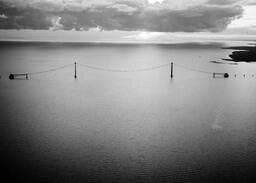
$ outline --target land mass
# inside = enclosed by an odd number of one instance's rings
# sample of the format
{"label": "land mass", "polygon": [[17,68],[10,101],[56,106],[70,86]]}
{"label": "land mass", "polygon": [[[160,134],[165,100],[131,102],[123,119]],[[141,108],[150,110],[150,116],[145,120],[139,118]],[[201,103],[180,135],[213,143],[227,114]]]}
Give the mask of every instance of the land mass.
{"label": "land mass", "polygon": [[236,50],[238,51],[233,51],[232,54],[229,55],[230,59],[224,59],[222,60],[237,62],[256,62],[256,45],[252,46],[244,46],[236,47],[232,47],[222,48],[225,49],[229,49]]}

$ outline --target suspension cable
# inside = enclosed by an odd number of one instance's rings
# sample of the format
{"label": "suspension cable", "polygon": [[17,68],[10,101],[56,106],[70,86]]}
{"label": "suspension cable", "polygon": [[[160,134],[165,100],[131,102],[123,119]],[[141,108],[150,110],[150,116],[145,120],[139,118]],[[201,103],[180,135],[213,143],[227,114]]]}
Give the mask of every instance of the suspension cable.
{"label": "suspension cable", "polygon": [[56,71],[69,67],[73,65],[74,64],[69,64],[59,67],[46,70],[42,71],[27,73],[27,74],[31,75],[35,75],[47,73]]}
{"label": "suspension cable", "polygon": [[206,74],[212,74],[213,72],[201,70],[199,69],[190,68],[186,66],[179,64],[174,63],[175,66],[188,70],[196,72],[198,72]]}
{"label": "suspension cable", "polygon": [[111,72],[141,72],[154,70],[169,66],[171,64],[169,63],[160,65],[146,68],[136,69],[118,69],[106,68],[100,67],[84,64],[78,63],[80,66],[90,69],[102,71]]}

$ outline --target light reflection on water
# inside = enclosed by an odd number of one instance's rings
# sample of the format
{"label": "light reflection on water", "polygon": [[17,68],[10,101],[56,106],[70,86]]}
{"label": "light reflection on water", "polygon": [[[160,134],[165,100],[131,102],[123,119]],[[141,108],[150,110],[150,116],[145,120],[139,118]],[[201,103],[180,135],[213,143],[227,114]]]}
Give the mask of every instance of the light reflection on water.
{"label": "light reflection on water", "polygon": [[[2,103],[0,110],[3,133],[4,144],[13,161],[17,161],[14,170],[20,171],[24,165],[28,165],[21,174],[26,179],[41,179],[50,182],[58,181],[77,182],[136,182],[195,182],[235,180],[253,175],[248,172],[254,167],[255,134],[256,104],[255,96],[256,86],[255,77],[232,77],[228,79],[213,79],[212,76],[185,70],[180,68],[175,68],[175,78],[170,80],[168,67],[153,71],[136,73],[113,73],[96,71],[78,67],[78,80],[73,80],[74,68],[67,68],[60,71],[43,75],[31,76],[29,81],[21,80],[10,81],[6,79],[0,80],[0,99]],[[4,46],[0,51],[3,56],[1,71],[5,76],[11,71],[23,72],[44,70],[49,68],[71,63],[75,61],[86,64],[108,68],[127,69],[142,68],[167,63],[171,61],[192,67],[212,71],[235,73],[253,72],[256,68],[254,64],[241,64],[237,66],[210,63],[209,61],[227,57],[230,51],[220,49],[219,45],[207,46],[170,46],[145,45],[141,46],[87,45],[74,46],[60,45],[23,45],[21,46]]]}

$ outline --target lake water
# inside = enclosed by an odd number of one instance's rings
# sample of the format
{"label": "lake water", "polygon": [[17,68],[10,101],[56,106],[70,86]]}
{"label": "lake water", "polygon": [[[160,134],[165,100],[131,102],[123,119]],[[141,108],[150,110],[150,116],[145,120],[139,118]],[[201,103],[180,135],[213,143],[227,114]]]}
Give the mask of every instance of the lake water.
{"label": "lake water", "polygon": [[[26,182],[226,182],[230,181],[251,182],[255,177],[252,171],[256,166],[256,64],[241,63],[237,65],[225,64],[216,64],[209,61],[221,61],[221,58],[227,58],[231,50],[220,49],[226,46],[248,44],[244,42],[229,43],[150,45],[116,44],[34,43],[0,43],[0,50],[1,59],[0,64],[0,109],[2,158],[10,180],[14,177],[26,180]],[[69,64],[77,63],[78,78],[74,80],[74,65],[52,72],[35,75],[29,75],[29,80],[8,80],[9,73],[22,73],[39,72]],[[133,70],[159,66],[174,61],[174,78],[170,80],[170,70],[169,66],[142,72],[112,72],[90,69],[81,65],[88,65],[101,68],[119,70]],[[227,72],[231,75],[229,79],[213,78],[211,74],[196,72],[192,70],[200,70],[212,72]],[[183,65],[190,70],[178,66]]]}

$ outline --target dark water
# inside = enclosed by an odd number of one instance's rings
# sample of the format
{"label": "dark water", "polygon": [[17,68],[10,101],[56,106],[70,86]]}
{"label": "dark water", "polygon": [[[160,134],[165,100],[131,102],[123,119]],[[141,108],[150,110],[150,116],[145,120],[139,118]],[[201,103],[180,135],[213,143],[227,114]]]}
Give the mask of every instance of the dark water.
{"label": "dark water", "polygon": [[[1,58],[0,65],[0,102],[1,140],[2,166],[7,170],[3,172],[9,180],[16,179],[28,182],[231,182],[254,182],[256,139],[256,76],[251,75],[256,71],[256,65],[241,63],[239,65],[215,64],[209,61],[220,61],[232,51],[220,49],[227,44],[209,44],[205,45],[191,44],[167,45],[122,45],[100,44],[71,44],[21,43],[19,44],[0,44],[0,51]],[[106,72],[84,68],[78,65],[78,80],[74,79],[74,66],[68,67],[58,71],[37,75],[31,75],[29,80],[7,80],[10,72],[21,73],[42,71],[75,62],[103,68],[124,69],[132,70],[139,68],[146,68],[164,64],[172,61],[190,68],[218,72],[227,72],[232,76],[228,79],[219,78],[213,80],[212,75],[191,71],[178,67],[174,68],[175,73],[174,80],[170,79],[169,67],[165,67],[155,70],[143,72]]]}

